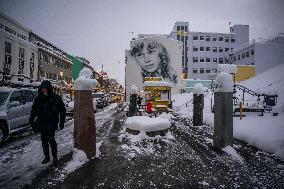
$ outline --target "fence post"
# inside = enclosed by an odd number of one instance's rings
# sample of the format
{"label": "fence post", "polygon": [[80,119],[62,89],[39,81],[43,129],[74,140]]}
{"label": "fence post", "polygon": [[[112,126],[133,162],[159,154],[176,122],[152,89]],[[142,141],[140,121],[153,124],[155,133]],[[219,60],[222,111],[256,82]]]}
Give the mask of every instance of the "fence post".
{"label": "fence post", "polygon": [[89,158],[96,156],[96,130],[94,110],[93,105],[92,92],[98,83],[95,79],[91,79],[92,71],[87,68],[83,68],[80,73],[78,79],[75,80],[74,86],[75,90],[74,107],[74,134],[73,132],[74,140],[74,147],[84,151]]}
{"label": "fence post", "polygon": [[213,146],[220,149],[233,144],[233,86],[232,77],[229,73],[223,72],[221,72],[216,78],[216,89],[214,95],[214,127]]}
{"label": "fence post", "polygon": [[193,126],[202,126],[203,124],[203,117],[204,99],[204,90],[205,92],[203,85],[200,83],[198,83],[194,85],[193,94]]}
{"label": "fence post", "polygon": [[129,114],[128,112],[129,117],[131,117],[135,115],[136,115],[137,111],[137,96],[138,90],[136,86],[134,85],[132,85],[131,88],[130,102],[129,109]]}

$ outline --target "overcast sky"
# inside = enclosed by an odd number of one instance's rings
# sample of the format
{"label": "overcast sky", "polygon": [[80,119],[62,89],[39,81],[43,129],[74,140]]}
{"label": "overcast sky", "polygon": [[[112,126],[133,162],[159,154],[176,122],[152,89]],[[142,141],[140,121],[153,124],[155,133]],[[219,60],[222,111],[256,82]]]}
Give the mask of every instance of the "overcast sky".
{"label": "overcast sky", "polygon": [[257,38],[266,38],[280,32],[284,32],[284,0],[278,0],[190,0],[0,0],[0,10],[6,14],[29,28],[36,33],[68,53],[79,56],[83,56],[91,61],[96,70],[100,69],[102,64],[111,77],[118,79],[119,82],[124,82],[124,61],[125,49],[129,49],[129,43],[130,39],[140,33],[154,33],[169,34],[173,26],[176,21],[185,21],[189,22],[189,31],[218,32],[229,32],[229,21],[233,24],[248,24],[250,27],[250,39]]}

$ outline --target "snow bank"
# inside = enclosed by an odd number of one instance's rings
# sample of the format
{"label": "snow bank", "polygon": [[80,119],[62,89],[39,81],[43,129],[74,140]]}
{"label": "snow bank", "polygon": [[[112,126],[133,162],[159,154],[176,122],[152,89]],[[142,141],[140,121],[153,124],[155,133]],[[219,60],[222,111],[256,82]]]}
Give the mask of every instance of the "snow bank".
{"label": "snow bank", "polygon": [[284,114],[282,113],[277,116],[267,116],[261,117],[257,116],[253,117],[245,117],[241,120],[238,118],[234,118],[234,122],[233,131],[234,137],[258,148],[268,152],[273,153],[277,156],[284,160],[284,129],[283,125],[284,121]]}
{"label": "snow bank", "polygon": [[215,80],[216,90],[214,91],[219,92],[232,92],[233,90],[233,84],[232,77],[229,73],[223,72],[222,72],[218,74]]}
{"label": "snow bank", "polygon": [[67,173],[68,174],[72,172],[83,165],[84,163],[88,162],[88,159],[86,153],[84,151],[76,149],[75,147],[73,150],[72,160],[68,162],[65,168],[64,169]]}
{"label": "snow bank", "polygon": [[219,64],[218,67],[220,72],[225,72],[233,74],[231,73],[237,73],[237,65],[233,64]]}
{"label": "snow bank", "polygon": [[96,156],[94,157],[98,157],[96,158],[100,157],[101,154],[100,149],[101,146],[103,141],[99,141],[101,142],[97,142],[96,145]]}
{"label": "snow bank", "polygon": [[197,95],[201,94],[204,94],[205,90],[205,89],[201,83],[197,83],[194,85],[193,94],[199,94]]}
{"label": "snow bank", "polygon": [[232,146],[227,146],[224,148],[222,148],[222,152],[223,151],[232,157],[232,158],[241,162],[243,162],[243,159]]}
{"label": "snow bank", "polygon": [[148,136],[145,131],[139,131],[141,132],[137,135],[134,135],[126,132],[126,133],[121,134],[119,137],[120,141],[122,138],[126,138],[130,140],[130,141],[136,143],[134,142],[139,142],[143,140],[156,140],[160,139],[164,141],[165,142],[169,142],[169,140],[173,140],[174,138],[174,137],[170,131],[169,131],[164,135],[166,136],[163,136],[157,135],[153,137]]}
{"label": "snow bank", "polygon": [[92,71],[88,68],[84,68],[80,71],[79,76],[75,81],[74,86],[75,91],[76,90],[93,90],[98,84],[97,80],[93,79],[91,79],[92,73]]}
{"label": "snow bank", "polygon": [[128,117],[126,121],[126,128],[128,128],[133,130],[137,130],[145,132],[156,131],[160,130],[164,130],[170,128],[170,122],[168,119],[161,117],[157,117],[151,118],[147,116],[135,116],[131,117]]}
{"label": "snow bank", "polygon": [[172,83],[164,81],[145,81],[144,84],[144,86],[161,86],[172,87],[173,86]]}

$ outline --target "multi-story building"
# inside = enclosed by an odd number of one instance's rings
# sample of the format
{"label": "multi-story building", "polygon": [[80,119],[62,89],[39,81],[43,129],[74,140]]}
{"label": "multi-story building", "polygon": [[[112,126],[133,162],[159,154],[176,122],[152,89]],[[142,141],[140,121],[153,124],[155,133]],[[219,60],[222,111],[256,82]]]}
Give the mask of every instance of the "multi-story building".
{"label": "multi-story building", "polygon": [[[185,79],[187,78],[196,79],[208,79],[211,77],[212,73],[216,73],[218,68],[218,64],[227,63],[229,55],[236,50],[248,45],[249,41],[249,25],[235,25],[230,28],[230,33],[223,33],[201,32],[193,32],[189,31],[189,22],[176,22],[170,34],[171,35],[162,35],[162,36],[175,39],[179,41],[183,42],[182,60],[181,65],[182,69],[182,73],[181,77]],[[138,38],[148,37],[152,35],[159,35],[157,34],[139,34]]]}
{"label": "multi-story building", "polygon": [[262,40],[253,40],[250,44],[245,47],[234,52],[231,57],[234,64],[241,65],[250,65],[255,66],[256,75],[257,74],[261,73],[271,68],[280,64],[284,63],[284,33],[280,33],[268,39]]}
{"label": "multi-story building", "polygon": [[29,82],[33,80],[38,80],[38,47],[29,41],[29,35],[31,32],[31,30],[9,17],[0,12],[0,69],[0,73],[1,80],[7,78],[12,81],[20,81]]}

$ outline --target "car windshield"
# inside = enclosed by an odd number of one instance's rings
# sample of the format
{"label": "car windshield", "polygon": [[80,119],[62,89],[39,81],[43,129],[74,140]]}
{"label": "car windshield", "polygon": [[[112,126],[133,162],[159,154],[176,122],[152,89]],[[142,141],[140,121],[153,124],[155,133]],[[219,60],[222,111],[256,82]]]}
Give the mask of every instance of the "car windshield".
{"label": "car windshield", "polygon": [[95,93],[91,95],[93,96],[91,97],[96,98],[103,98],[103,94],[99,93]]}
{"label": "car windshield", "polygon": [[0,92],[0,106],[2,106],[6,101],[9,94],[9,92]]}

